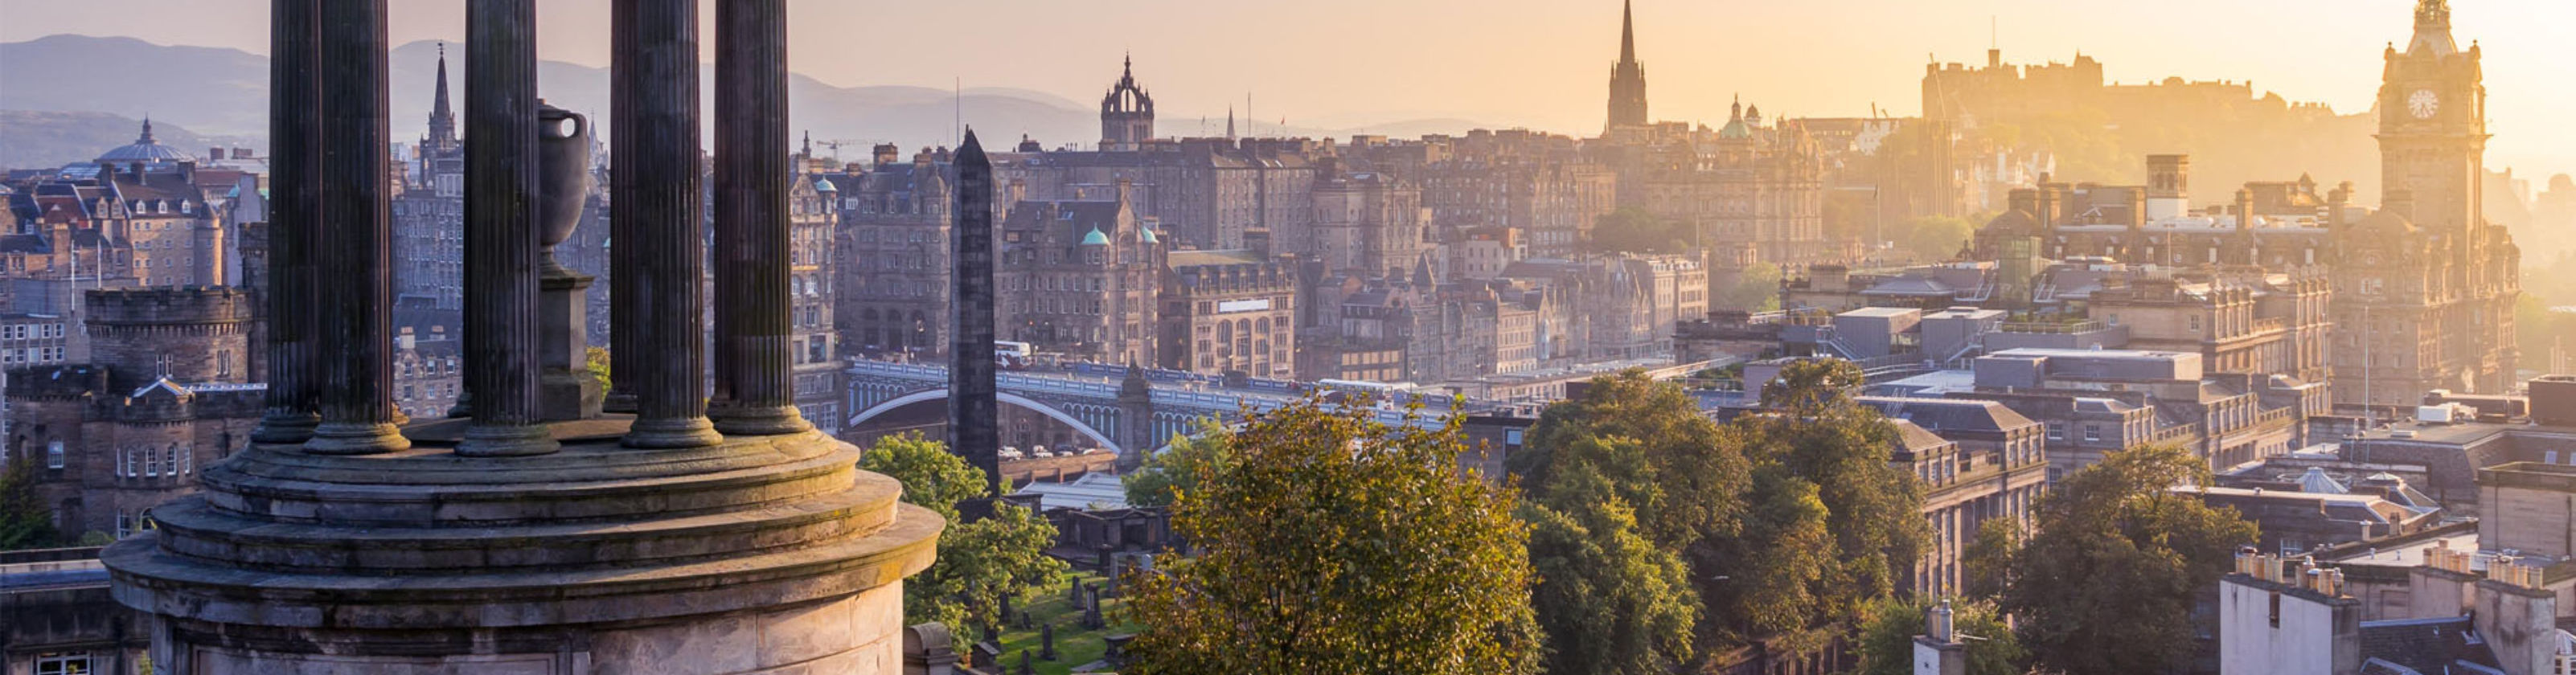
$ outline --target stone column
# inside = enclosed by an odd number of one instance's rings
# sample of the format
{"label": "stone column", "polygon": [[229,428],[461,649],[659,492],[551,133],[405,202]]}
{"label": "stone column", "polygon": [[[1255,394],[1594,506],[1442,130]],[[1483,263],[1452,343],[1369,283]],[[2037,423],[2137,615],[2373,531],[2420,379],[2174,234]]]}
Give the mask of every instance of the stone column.
{"label": "stone column", "polygon": [[391,396],[389,145],[387,78],[387,0],[332,0],[321,3],[318,57],[334,67],[321,68],[318,81],[321,135],[318,176],[321,232],[316,267],[319,329],[316,335],[321,391],[320,422],[304,449],[315,454],[372,454],[404,450],[411,444],[397,429],[398,415]]}
{"label": "stone column", "polygon": [[991,165],[974,134],[969,129],[956,156],[957,190],[951,240],[954,311],[951,328],[948,411],[949,447],[985,473],[994,495],[1003,494],[1003,481],[998,465],[997,377],[994,360],[995,318],[994,259],[992,209],[993,186]]}
{"label": "stone column", "polygon": [[641,145],[635,130],[642,114],[632,93],[636,88],[629,80],[640,80],[635,3],[619,1],[611,3],[611,69],[612,73],[609,154],[610,159],[609,216],[610,386],[603,399],[603,409],[608,412],[632,413],[636,411],[635,383],[641,359],[634,345],[638,332],[633,310],[636,299],[631,276],[616,273],[633,268],[634,234],[640,214],[628,205],[635,204],[635,172],[630,162],[637,160]]}
{"label": "stone column", "polygon": [[474,401],[472,421],[455,452],[468,456],[509,456],[553,453],[560,448],[542,421],[538,388],[539,292],[538,269],[540,184],[535,0],[475,0],[468,4],[467,132],[465,188],[465,384]]}
{"label": "stone column", "polygon": [[632,176],[626,200],[611,208],[633,215],[626,238],[612,242],[619,254],[611,273],[631,311],[612,331],[641,333],[619,346],[628,352],[613,368],[613,377],[632,377],[637,417],[622,444],[638,448],[699,447],[722,442],[706,416],[704,333],[704,200],[700,168],[698,4],[695,0],[636,0],[616,4],[632,6],[632,39],[625,44],[630,70],[613,74],[612,86],[625,91],[615,99],[634,108],[631,126],[614,130],[619,136],[633,135],[627,156],[616,160]]}
{"label": "stone column", "polygon": [[316,325],[312,251],[319,233],[318,202],[313,183],[316,177],[318,22],[319,0],[272,0],[271,70],[269,266],[266,311],[269,370],[264,415],[251,436],[256,443],[300,444],[310,439],[319,420],[312,335]]}
{"label": "stone column", "polygon": [[717,35],[714,160],[715,262],[714,393],[710,413],[717,430],[726,435],[771,435],[803,432],[812,429],[794,405],[788,195],[790,184],[785,0],[725,0],[716,6]]}

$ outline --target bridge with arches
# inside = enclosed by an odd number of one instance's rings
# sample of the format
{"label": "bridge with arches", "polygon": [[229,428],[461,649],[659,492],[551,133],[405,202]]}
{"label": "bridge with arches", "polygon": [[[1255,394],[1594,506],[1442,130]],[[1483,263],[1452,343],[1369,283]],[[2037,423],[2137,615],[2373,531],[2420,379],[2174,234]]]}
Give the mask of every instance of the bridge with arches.
{"label": "bridge with arches", "polygon": [[[1156,450],[1175,435],[1195,432],[1203,420],[1212,418],[1228,425],[1239,421],[1244,412],[1266,412],[1286,405],[1308,392],[1307,386],[1289,381],[1257,379],[1228,381],[1177,371],[1135,369],[1080,363],[1072,367],[1002,371],[997,377],[999,403],[1005,408],[1019,408],[1061,423],[1092,444],[1124,455],[1129,449]],[[907,407],[945,400],[948,395],[948,370],[944,365],[899,363],[861,360],[848,369],[847,409],[857,411],[847,419],[843,429],[854,429]],[[1446,406],[1429,406],[1416,424],[1436,424],[1446,412]],[[1405,420],[1402,410],[1384,409],[1377,413],[1384,422],[1396,423]]]}

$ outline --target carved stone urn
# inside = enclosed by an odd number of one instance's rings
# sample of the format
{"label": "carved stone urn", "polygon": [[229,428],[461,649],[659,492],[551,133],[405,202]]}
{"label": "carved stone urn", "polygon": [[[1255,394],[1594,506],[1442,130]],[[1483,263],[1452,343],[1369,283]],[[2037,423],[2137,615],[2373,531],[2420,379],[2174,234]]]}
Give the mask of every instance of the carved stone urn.
{"label": "carved stone urn", "polygon": [[571,276],[571,271],[561,265],[555,255],[555,248],[570,237],[579,223],[590,186],[592,130],[585,116],[546,104],[540,100],[539,146],[542,196],[539,215],[544,277]]}

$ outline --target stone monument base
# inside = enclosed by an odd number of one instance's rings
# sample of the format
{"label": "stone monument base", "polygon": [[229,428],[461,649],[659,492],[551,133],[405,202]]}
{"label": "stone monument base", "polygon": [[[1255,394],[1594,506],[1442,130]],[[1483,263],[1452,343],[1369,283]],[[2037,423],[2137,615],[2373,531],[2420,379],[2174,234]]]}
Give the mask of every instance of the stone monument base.
{"label": "stone monument base", "polygon": [[192,675],[268,674],[543,675],[900,673],[902,652],[901,579],[929,565],[942,518],[901,502],[898,482],[855,469],[858,449],[820,434],[737,438],[699,449],[641,450],[617,446],[624,420],[593,420],[552,425],[564,452],[536,457],[464,458],[451,452],[464,420],[410,426],[413,449],[379,456],[315,456],[288,446],[255,445],[200,473],[205,492],[155,509],[159,529],[121,541],[104,551],[118,601],[153,616],[154,660],[162,672]]}

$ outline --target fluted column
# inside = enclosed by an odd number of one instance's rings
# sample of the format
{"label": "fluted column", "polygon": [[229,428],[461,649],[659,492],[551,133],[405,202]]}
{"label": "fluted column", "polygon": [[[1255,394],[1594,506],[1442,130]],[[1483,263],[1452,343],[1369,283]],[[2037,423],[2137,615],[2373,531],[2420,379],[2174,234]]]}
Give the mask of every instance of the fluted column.
{"label": "fluted column", "polygon": [[640,154],[636,132],[641,113],[632,94],[637,88],[628,81],[639,78],[635,3],[621,0],[611,3],[610,29],[612,78],[609,150],[610,158],[609,210],[610,386],[604,396],[603,409],[608,412],[631,413],[636,411],[635,383],[642,361],[634,344],[639,333],[633,311],[635,300],[631,276],[618,272],[634,269],[634,226],[641,214],[628,206],[634,203],[634,171],[629,163]]}
{"label": "fluted column", "polygon": [[714,392],[710,413],[717,431],[729,435],[768,435],[803,432],[811,428],[795,406],[792,372],[788,188],[790,184],[785,0],[725,0],[716,7],[717,38],[715,116],[715,269]]}
{"label": "fluted column", "polygon": [[314,184],[318,128],[316,77],[319,0],[273,0],[271,38],[269,267],[266,306],[269,369],[264,413],[251,438],[260,443],[304,443],[318,424],[313,335],[316,325],[312,251],[319,232],[318,201]]}
{"label": "fluted column", "polygon": [[628,201],[612,207],[635,212],[627,240],[612,243],[623,252],[611,276],[624,280],[625,294],[632,296],[628,321],[611,330],[641,332],[625,345],[634,357],[620,359],[612,375],[633,371],[637,418],[622,443],[639,448],[694,447],[722,442],[706,416],[704,335],[702,331],[705,234],[700,157],[697,4],[695,0],[631,0],[634,30],[627,72],[614,74],[613,86],[628,89],[620,99],[635,108],[633,126],[612,133],[634,135],[631,157],[618,160],[634,174]]}
{"label": "fluted column", "polygon": [[468,6],[467,119],[465,207],[465,383],[474,400],[473,418],[456,452],[470,457],[546,454],[560,449],[545,425],[539,397],[539,209],[542,187],[539,162],[535,0],[472,0]]}
{"label": "fluted column", "polygon": [[996,311],[992,209],[993,187],[991,166],[975,135],[969,129],[956,156],[957,190],[951,239],[953,312],[950,337],[949,447],[983,472],[994,494],[1004,494],[999,467],[997,376],[994,362]]}
{"label": "fluted column", "polygon": [[322,134],[319,167],[321,237],[316,268],[320,317],[317,348],[321,380],[320,423],[305,447],[308,452],[327,454],[371,454],[407,449],[410,444],[396,428],[397,412],[391,397],[390,264],[387,9],[386,0],[329,0],[320,4],[319,63],[318,86]]}

